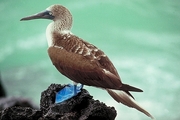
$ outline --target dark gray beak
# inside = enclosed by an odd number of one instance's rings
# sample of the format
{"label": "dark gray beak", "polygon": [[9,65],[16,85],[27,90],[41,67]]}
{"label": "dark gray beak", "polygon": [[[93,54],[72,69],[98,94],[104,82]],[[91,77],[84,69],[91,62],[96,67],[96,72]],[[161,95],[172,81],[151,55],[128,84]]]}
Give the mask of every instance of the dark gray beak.
{"label": "dark gray beak", "polygon": [[39,19],[48,19],[53,20],[54,18],[54,17],[51,12],[46,10],[46,11],[41,12],[34,15],[33,15],[26,17],[22,18],[20,21],[28,20]]}

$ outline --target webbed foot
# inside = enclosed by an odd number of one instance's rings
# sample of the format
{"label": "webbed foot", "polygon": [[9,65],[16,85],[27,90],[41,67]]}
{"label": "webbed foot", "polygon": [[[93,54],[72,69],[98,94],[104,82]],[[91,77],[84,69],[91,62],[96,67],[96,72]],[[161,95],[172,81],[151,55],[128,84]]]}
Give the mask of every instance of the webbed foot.
{"label": "webbed foot", "polygon": [[67,85],[62,89],[58,92],[56,94],[55,103],[60,103],[71,98],[75,96],[80,92],[81,92],[81,90],[83,87],[83,85],[81,84],[77,86],[78,85],[67,84],[69,85]]}

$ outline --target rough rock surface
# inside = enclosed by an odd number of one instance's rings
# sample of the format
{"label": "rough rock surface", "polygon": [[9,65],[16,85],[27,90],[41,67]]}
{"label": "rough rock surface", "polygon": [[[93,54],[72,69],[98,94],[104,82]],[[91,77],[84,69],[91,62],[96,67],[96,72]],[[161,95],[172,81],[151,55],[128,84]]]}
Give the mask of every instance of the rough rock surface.
{"label": "rough rock surface", "polygon": [[0,119],[3,120],[96,120],[94,119],[101,120],[114,120],[116,116],[116,110],[112,107],[107,107],[104,103],[100,102],[97,100],[92,99],[92,96],[84,89],[76,96],[59,104],[55,104],[55,96],[56,92],[65,87],[58,84],[51,84],[48,88],[48,89],[43,92],[42,92],[41,96],[40,105],[40,110],[38,110],[28,107],[10,107],[0,111]]}
{"label": "rough rock surface", "polygon": [[0,120],[38,120],[41,116],[42,115],[41,111],[35,110],[31,108],[27,107],[23,107],[17,106],[19,107],[11,107],[6,109],[2,111],[0,111]]}
{"label": "rough rock surface", "polygon": [[32,101],[27,98],[19,97],[0,97],[0,111],[10,107],[17,106],[25,107],[29,107],[34,109],[38,109],[38,108]]}

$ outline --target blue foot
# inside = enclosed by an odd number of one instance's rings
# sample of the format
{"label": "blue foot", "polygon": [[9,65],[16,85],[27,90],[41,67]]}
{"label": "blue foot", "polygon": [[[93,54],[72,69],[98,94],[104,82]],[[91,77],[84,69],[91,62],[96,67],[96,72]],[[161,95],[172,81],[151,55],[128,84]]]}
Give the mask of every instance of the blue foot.
{"label": "blue foot", "polygon": [[74,96],[76,96],[80,91],[81,93],[81,89],[83,88],[83,85],[78,85],[80,86],[74,85],[69,84],[66,86],[58,92],[56,94],[55,103],[60,103],[73,97]]}

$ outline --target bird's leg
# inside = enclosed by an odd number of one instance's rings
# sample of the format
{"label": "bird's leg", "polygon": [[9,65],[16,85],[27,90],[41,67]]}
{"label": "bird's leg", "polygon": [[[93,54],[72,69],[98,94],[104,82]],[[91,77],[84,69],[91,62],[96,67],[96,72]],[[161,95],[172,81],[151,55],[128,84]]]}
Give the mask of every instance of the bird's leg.
{"label": "bird's leg", "polygon": [[74,86],[74,93],[75,95],[81,91],[83,87],[83,84],[80,84],[78,87],[77,84],[79,83],[73,82]]}
{"label": "bird's leg", "polygon": [[83,87],[82,83],[80,86],[77,86],[77,83],[72,84],[74,85],[70,84],[66,85],[65,87],[58,92],[57,91],[56,96],[55,103],[60,103],[71,98],[75,96],[80,92],[81,92],[81,91]]}
{"label": "bird's leg", "polygon": [[73,82],[74,86],[74,91],[73,89],[74,95],[74,96],[78,94],[80,91],[81,93],[82,87],[83,89],[83,84],[80,84],[78,87],[77,84],[79,83]]}
{"label": "bird's leg", "polygon": [[81,91],[83,89],[84,85],[82,83],[80,86]]}
{"label": "bird's leg", "polygon": [[74,94],[73,92],[74,95],[77,94],[77,84],[79,83],[73,82],[74,89],[73,90]]}
{"label": "bird's leg", "polygon": [[75,93],[73,93],[74,95],[77,94],[77,84],[74,84],[74,88],[73,92]]}

